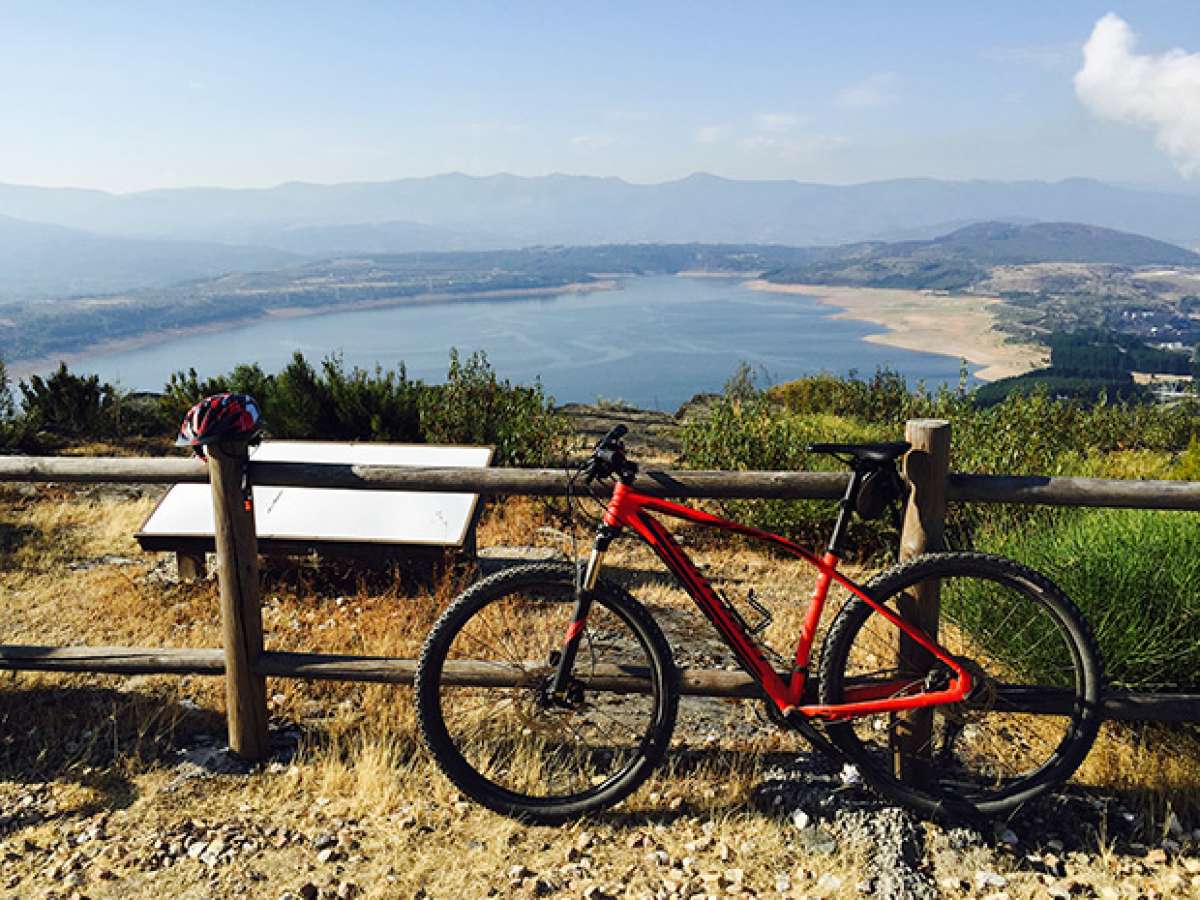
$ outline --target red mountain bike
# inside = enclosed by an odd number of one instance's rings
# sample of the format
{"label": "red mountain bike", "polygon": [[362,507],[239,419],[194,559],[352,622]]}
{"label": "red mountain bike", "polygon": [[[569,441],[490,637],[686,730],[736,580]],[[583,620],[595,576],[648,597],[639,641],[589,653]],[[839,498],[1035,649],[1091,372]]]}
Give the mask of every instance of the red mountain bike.
{"label": "red mountain bike", "polygon": [[[895,462],[910,448],[906,443],[813,445],[809,450],[834,454],[853,470],[825,553],[820,557],[779,536],[634,491],[637,466],[626,457],[620,425],[601,440],[580,472],[587,480],[616,479],[586,567],[555,563],[512,567],[475,583],[449,606],[429,634],[419,659],[415,685],[419,722],[425,742],[444,773],[465,793],[495,811],[537,822],[558,822],[615,804],[636,789],[667,754],[679,703],[678,673],[668,643],[648,610],[623,589],[598,577],[610,543],[627,528],[647,543],[689,594],[763,692],[772,720],[849,761],[878,792],[926,815],[956,818],[1002,814],[1067,779],[1084,760],[1100,722],[1101,666],[1090,630],[1074,604],[1044,576],[1009,559],[977,553],[930,553],[889,569],[861,586],[838,571],[852,514],[876,516],[903,490]],[[807,562],[818,571],[792,659],[773,662],[742,614],[712,586],[654,514],[743,535]],[[900,611],[931,583],[937,585],[941,605],[936,639],[904,619]],[[850,594],[824,635],[817,677],[810,657],[833,586]]]}

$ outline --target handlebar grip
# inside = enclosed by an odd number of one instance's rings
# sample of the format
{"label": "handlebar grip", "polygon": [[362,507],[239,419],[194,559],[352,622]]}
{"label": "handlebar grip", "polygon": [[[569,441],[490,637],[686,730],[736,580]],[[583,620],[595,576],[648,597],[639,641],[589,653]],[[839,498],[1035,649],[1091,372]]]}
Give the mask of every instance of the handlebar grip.
{"label": "handlebar grip", "polygon": [[628,427],[623,424],[618,424],[611,429],[606,435],[597,442],[596,447],[601,448],[610,446],[621,440],[628,432]]}

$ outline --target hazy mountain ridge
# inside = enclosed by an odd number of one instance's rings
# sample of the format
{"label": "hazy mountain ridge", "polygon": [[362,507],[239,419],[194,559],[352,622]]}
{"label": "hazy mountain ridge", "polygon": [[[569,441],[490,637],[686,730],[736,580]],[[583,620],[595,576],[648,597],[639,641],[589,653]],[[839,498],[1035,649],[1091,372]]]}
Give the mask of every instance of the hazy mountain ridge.
{"label": "hazy mountain ridge", "polygon": [[106,236],[58,225],[24,221],[0,215],[0,302],[31,300],[172,285],[186,279],[209,278],[228,272],[279,268],[299,261],[304,257],[275,248],[223,244],[210,242],[158,240]]}
{"label": "hazy mountain ridge", "polygon": [[[628,242],[832,244],[907,236],[949,224],[1001,220],[1071,221],[1129,231],[1180,244],[1200,242],[1200,196],[1142,190],[1083,179],[1048,182],[943,181],[915,178],[841,186],[789,181],[738,181],[701,173],[674,181],[644,185],[613,178],[559,175],[474,177],[456,173],[421,178],[328,185],[290,183],[263,189],[187,188],[118,195],[98,191],[0,185],[0,214],[112,235],[180,238],[284,247],[297,229],[358,226],[358,240],[371,241],[370,252],[426,249],[406,244],[394,223],[450,231],[474,246],[475,237],[502,242],[499,246]],[[306,244],[306,252],[344,252],[344,233],[337,246]]]}

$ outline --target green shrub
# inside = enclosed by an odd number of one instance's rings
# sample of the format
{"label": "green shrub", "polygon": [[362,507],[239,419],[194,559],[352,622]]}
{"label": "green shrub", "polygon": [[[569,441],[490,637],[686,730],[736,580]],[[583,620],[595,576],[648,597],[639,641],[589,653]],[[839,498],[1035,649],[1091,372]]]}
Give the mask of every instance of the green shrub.
{"label": "green shrub", "polygon": [[22,381],[18,387],[22,396],[23,414],[26,427],[31,431],[66,438],[108,438],[116,435],[119,429],[118,402],[117,392],[111,384],[101,383],[97,375],[81,376],[71,374],[63,362],[48,378],[33,374],[28,382]]}
{"label": "green shrub", "polygon": [[269,375],[256,365],[240,365],[231,374],[200,380],[194,370],[172,374],[159,403],[163,431],[176,427],[188,408],[203,396],[224,391],[248,393],[260,402],[268,432],[274,437],[291,438],[495,445],[497,465],[543,465],[562,457],[571,432],[568,420],[554,411],[552,402],[539,383],[523,387],[498,378],[482,352],[463,360],[452,349],[446,383],[434,386],[409,378],[403,365],[393,370],[346,369],[341,355],[330,355],[316,369],[298,352],[281,372]]}
{"label": "green shrub", "polygon": [[1190,438],[1186,448],[1179,458],[1172,474],[1176,479],[1192,481],[1200,481],[1200,441],[1194,433]]}
{"label": "green shrub", "polygon": [[497,378],[484,353],[479,351],[463,361],[452,348],[446,383],[425,389],[421,400],[420,421],[424,440],[433,443],[487,443],[495,445],[497,461],[502,465],[544,465],[563,457],[571,432],[567,419],[553,410],[553,399],[546,395],[539,381],[530,386],[513,385]]}
{"label": "green shrub", "polygon": [[[821,441],[872,441],[890,437],[883,429],[831,415],[803,415],[784,411],[763,393],[747,393],[741,383],[738,390],[719,398],[704,415],[685,424],[682,436],[682,459],[689,468],[737,470],[821,470],[831,468],[831,458],[806,451],[809,444]],[[797,539],[803,544],[815,546],[828,537],[836,509],[827,501],[723,500],[714,503],[722,516]],[[867,552],[877,552],[883,545],[880,528],[859,522],[851,533],[851,541]]]}
{"label": "green shrub", "polygon": [[1076,602],[1096,633],[1108,678],[1115,684],[1134,686],[1158,684],[1190,686],[1200,682],[1200,556],[1195,552],[1200,543],[1200,518],[1195,513],[1113,509],[1076,512],[1047,525],[993,538],[986,549],[1020,560],[1049,576]]}
{"label": "green shrub", "polygon": [[7,369],[3,359],[0,359],[0,449],[6,449],[14,445],[17,440],[18,424],[16,418],[16,406],[12,391]]}
{"label": "green shrub", "polygon": [[[762,391],[747,390],[748,370],[743,366],[731,381],[724,398],[686,426],[683,438],[683,464],[693,468],[733,469],[832,469],[831,460],[804,453],[805,444],[818,441],[900,439],[907,418],[945,418],[953,424],[952,470],[982,474],[1104,475],[1110,477],[1164,477],[1166,453],[1181,451],[1197,432],[1200,421],[1195,401],[1163,406],[1128,403],[1091,406],[1080,402],[1053,399],[1045,390],[1010,395],[992,406],[976,405],[973,394],[962,389],[910,390],[902,376],[884,369],[868,379],[840,378],[826,374],[807,377]],[[1048,526],[1064,517],[1064,511],[1041,507],[975,504],[950,507],[947,541],[955,548],[970,548],[991,534]],[[757,525],[809,540],[826,532],[831,510],[827,504],[738,501],[719,504],[723,511]],[[887,534],[873,526],[855,531],[862,547],[874,553]],[[1133,464],[1131,454],[1158,453],[1157,458],[1141,458],[1133,471],[1120,470]]]}

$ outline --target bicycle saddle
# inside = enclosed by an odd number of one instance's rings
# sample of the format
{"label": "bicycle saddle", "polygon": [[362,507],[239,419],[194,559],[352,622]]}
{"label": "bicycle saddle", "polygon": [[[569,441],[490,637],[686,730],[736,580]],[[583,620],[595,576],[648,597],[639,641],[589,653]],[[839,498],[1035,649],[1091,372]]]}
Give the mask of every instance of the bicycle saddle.
{"label": "bicycle saddle", "polygon": [[894,461],[904,454],[911,448],[911,444],[907,442],[887,442],[881,443],[846,444],[838,443],[819,443],[808,445],[809,452],[848,455],[859,461],[879,463],[886,463]]}

